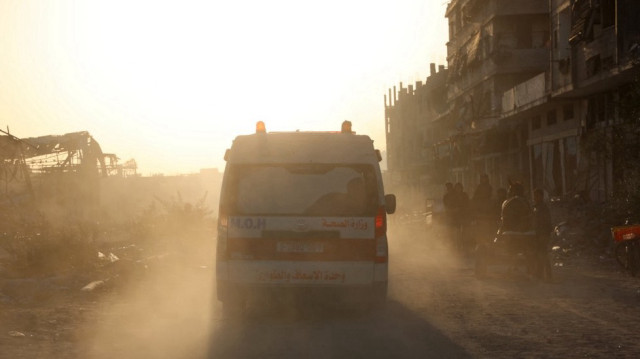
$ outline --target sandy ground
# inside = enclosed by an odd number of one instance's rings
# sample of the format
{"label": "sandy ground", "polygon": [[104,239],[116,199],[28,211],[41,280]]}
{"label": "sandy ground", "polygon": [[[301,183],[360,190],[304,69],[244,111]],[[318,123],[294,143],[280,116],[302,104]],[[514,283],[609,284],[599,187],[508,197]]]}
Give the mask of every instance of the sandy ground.
{"label": "sandy ground", "polygon": [[204,246],[188,255],[173,252],[149,262],[146,269],[135,268],[90,292],[80,289],[105,273],[81,273],[53,278],[0,279],[0,358],[357,358],[361,357],[386,358],[636,358],[640,352],[640,280],[621,272],[614,261],[606,256],[571,256],[554,265],[552,282],[533,281],[522,271],[511,271],[502,266],[491,267],[487,279],[479,280],[474,277],[472,262],[450,254],[443,237],[436,232],[417,227],[390,225],[390,299],[384,308],[373,313],[347,308],[304,303],[274,306],[254,302],[242,318],[231,319],[223,317],[220,304],[214,300],[213,255],[211,247]]}

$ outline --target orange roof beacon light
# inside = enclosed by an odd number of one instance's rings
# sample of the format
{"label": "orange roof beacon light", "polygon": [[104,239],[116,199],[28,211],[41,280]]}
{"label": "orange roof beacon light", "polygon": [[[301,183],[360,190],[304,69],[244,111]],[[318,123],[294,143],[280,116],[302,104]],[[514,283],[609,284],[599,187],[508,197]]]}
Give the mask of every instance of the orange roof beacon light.
{"label": "orange roof beacon light", "polygon": [[345,120],[342,124],[341,129],[341,133],[353,134],[352,133],[352,125],[351,121]]}
{"label": "orange roof beacon light", "polygon": [[256,133],[266,133],[266,127],[263,121],[258,121],[256,124]]}

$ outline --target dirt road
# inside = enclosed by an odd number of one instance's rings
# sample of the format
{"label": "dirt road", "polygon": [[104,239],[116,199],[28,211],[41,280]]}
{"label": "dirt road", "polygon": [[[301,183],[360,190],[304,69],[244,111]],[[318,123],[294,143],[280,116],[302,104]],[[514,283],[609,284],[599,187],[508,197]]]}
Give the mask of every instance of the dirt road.
{"label": "dirt road", "polygon": [[530,280],[521,272],[512,273],[503,268],[492,268],[487,279],[478,280],[473,276],[472,263],[458,260],[437,244],[443,240],[437,234],[391,227],[391,259],[389,303],[383,310],[371,314],[332,307],[276,306],[254,303],[241,321],[222,317],[220,305],[213,298],[212,257],[203,248],[195,258],[171,254],[149,265],[142,276],[134,272],[128,281],[114,279],[95,291],[83,292],[79,289],[92,279],[91,272],[63,278],[0,280],[0,358],[13,358],[356,358],[363,357],[386,358],[534,358],[539,357],[634,358],[640,353],[640,331],[637,319],[640,313],[640,280],[621,273],[608,257],[572,257],[554,268],[554,280],[549,283]]}

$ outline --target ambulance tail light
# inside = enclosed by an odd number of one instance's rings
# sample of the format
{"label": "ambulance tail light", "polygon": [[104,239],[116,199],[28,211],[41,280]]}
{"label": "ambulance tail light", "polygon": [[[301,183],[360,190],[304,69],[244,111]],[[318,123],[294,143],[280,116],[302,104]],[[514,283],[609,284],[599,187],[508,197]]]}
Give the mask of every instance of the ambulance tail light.
{"label": "ambulance tail light", "polygon": [[376,238],[382,236],[386,234],[386,211],[384,206],[380,206],[377,211],[377,213],[375,219],[375,234]]}
{"label": "ambulance tail light", "polygon": [[381,206],[378,209],[375,219],[375,228],[376,250],[375,263],[388,263],[388,247],[386,233],[386,212],[385,207]]}

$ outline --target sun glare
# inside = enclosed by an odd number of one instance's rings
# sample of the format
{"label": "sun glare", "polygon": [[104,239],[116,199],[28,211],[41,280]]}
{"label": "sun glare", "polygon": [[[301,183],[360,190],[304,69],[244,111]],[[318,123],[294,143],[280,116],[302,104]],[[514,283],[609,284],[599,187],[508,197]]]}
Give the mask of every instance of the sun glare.
{"label": "sun glare", "polygon": [[232,2],[200,1],[67,1],[35,5],[25,2],[14,2],[4,8],[11,13],[1,19],[12,22],[16,35],[10,47],[21,51],[10,53],[14,58],[13,68],[25,73],[17,74],[5,69],[19,83],[11,97],[16,102],[30,103],[32,107],[18,111],[8,103],[1,111],[14,117],[32,117],[21,134],[36,135],[85,130],[93,134],[106,151],[116,152],[124,159],[135,157],[141,166],[155,172],[181,172],[223,166],[222,155],[236,134],[251,133],[257,120],[265,121],[268,130],[336,130],[342,121],[348,119],[354,122],[354,130],[372,135],[380,146],[384,145],[384,117],[383,96],[389,87],[402,79],[395,69],[417,61],[429,69],[424,53],[406,49],[404,42],[416,40],[401,34],[422,23],[422,19],[405,20],[414,8],[426,11],[408,0],[393,5],[380,1],[331,1],[319,3],[292,1],[254,1]]}

